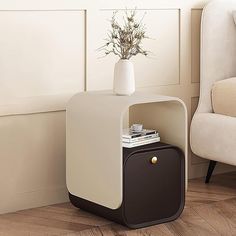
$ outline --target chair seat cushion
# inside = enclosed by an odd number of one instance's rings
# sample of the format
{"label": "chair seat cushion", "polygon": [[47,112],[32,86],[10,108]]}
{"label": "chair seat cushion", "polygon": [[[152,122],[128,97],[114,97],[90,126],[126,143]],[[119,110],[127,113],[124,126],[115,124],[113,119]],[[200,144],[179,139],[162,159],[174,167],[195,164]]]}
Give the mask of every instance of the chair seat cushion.
{"label": "chair seat cushion", "polygon": [[236,138],[236,118],[219,114],[209,113],[198,113],[194,115],[191,125],[190,140],[191,147],[193,152],[197,155],[204,158],[221,162],[232,165],[236,165],[236,144],[235,146]]}
{"label": "chair seat cushion", "polygon": [[228,79],[227,79],[216,82],[213,86],[212,91],[212,103],[213,109],[215,113],[230,116],[236,117],[236,77]]}

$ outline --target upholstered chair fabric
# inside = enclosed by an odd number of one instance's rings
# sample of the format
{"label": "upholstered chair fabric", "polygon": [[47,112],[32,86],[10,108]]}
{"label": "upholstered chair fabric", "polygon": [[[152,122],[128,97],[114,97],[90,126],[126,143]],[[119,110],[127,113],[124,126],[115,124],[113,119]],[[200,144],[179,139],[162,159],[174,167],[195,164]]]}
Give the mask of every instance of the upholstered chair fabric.
{"label": "upholstered chair fabric", "polygon": [[191,127],[191,147],[194,153],[199,156],[211,160],[213,160],[233,165],[236,165],[236,118],[234,117],[211,113],[197,113],[194,117]]}
{"label": "upholstered chair fabric", "polygon": [[[236,26],[234,20],[235,16],[236,4],[236,0],[213,0],[203,10],[201,30],[201,61],[200,84],[200,95],[198,107],[191,124],[190,138],[190,142],[192,150],[195,154],[201,157],[233,165],[236,165],[236,117],[226,116],[228,115],[215,114],[213,110],[212,99],[212,88],[214,91],[214,96],[221,96],[218,87],[215,87],[217,81],[222,81],[236,76]],[[227,85],[219,84],[222,88]],[[218,105],[215,108],[217,112],[219,107]],[[236,106],[235,102],[232,106]]]}
{"label": "upholstered chair fabric", "polygon": [[236,0],[216,0],[212,1],[204,8],[202,18],[201,41],[201,54],[200,91],[199,112],[213,112],[211,101],[211,91],[213,84],[217,81],[229,78],[236,76],[236,27],[233,16],[233,11],[236,10]]}
{"label": "upholstered chair fabric", "polygon": [[236,117],[236,77],[228,79],[219,81],[214,84],[212,90],[212,103],[214,112],[218,114],[226,115],[234,117]]}
{"label": "upholstered chair fabric", "polygon": [[233,10],[233,14],[235,23],[236,25],[236,10],[234,12]]}

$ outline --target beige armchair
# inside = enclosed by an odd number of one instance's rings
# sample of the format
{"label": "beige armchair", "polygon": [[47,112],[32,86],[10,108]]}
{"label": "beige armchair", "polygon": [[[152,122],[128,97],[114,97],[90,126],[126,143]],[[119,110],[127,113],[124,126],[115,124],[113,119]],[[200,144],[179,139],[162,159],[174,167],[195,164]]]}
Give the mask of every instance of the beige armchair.
{"label": "beige armchair", "polygon": [[217,162],[221,162],[232,165],[236,165],[236,118],[219,114],[215,114],[212,107],[211,94],[212,87],[215,82],[233,77],[236,77],[236,26],[233,17],[233,11],[236,10],[236,0],[216,0],[209,3],[205,8],[202,15],[201,36],[201,58],[200,91],[200,97],[198,107],[192,121],[190,135],[190,140],[192,151],[199,156],[210,160],[208,172],[206,179],[206,183],[208,183]]}

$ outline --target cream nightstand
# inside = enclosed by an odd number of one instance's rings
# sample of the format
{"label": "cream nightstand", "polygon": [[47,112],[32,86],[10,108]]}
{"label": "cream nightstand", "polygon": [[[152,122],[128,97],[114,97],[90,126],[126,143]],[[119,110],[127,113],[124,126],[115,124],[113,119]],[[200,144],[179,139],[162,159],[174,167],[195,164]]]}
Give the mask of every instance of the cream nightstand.
{"label": "cream nightstand", "polygon": [[[124,115],[129,111],[129,123],[142,123],[144,127],[156,129],[160,134],[162,143],[157,145],[147,145],[133,150],[136,157],[144,155],[141,159],[145,165],[150,164],[150,168],[152,168],[148,158],[154,155],[159,155],[165,167],[171,166],[173,174],[179,175],[175,170],[175,166],[180,169],[178,173],[183,173],[179,178],[182,186],[178,194],[182,196],[184,187],[187,182],[187,114],[185,105],[180,99],[173,97],[161,96],[153,94],[140,93],[138,92],[131,96],[117,96],[108,91],[100,91],[98,92],[86,92],[75,95],[69,102],[67,108],[67,127],[66,136],[67,140],[66,175],[67,186],[70,194],[70,198],[73,204],[86,209],[92,212],[96,212],[95,208],[98,208],[98,215],[101,208],[105,209],[110,215],[121,214],[125,218],[125,213],[119,210],[125,203],[124,189],[125,179],[124,174],[125,162],[124,158],[128,158],[127,149],[122,149],[122,132]],[[121,222],[131,227],[136,228],[162,222],[151,219],[148,222],[148,215],[145,222],[130,223],[128,222]],[[75,203],[80,199],[84,201],[81,205]],[[173,212],[173,216],[168,220],[172,220],[178,212]],[[150,169],[150,173],[156,174],[155,169]],[[142,175],[142,169],[139,165],[140,171],[140,175]],[[111,219],[116,220],[113,216],[107,217]],[[154,185],[149,188],[159,188]],[[173,176],[173,182],[168,184],[174,183],[175,176]],[[162,171],[163,175],[168,172]],[[165,162],[170,158],[169,162]],[[158,168],[162,168],[160,164]],[[146,173],[149,173],[148,168]]]}

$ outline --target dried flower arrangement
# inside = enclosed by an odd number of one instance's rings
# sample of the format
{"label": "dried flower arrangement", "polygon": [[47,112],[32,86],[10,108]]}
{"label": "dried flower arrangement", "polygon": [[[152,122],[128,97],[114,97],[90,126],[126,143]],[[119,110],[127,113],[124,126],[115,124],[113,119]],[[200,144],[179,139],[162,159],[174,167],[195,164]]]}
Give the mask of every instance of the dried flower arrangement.
{"label": "dried flower arrangement", "polygon": [[105,55],[112,53],[121,58],[119,59],[129,59],[133,56],[140,54],[148,56],[148,52],[142,48],[142,43],[143,39],[147,38],[145,30],[146,30],[145,25],[142,21],[143,21],[144,15],[139,22],[136,18],[136,10],[132,10],[130,11],[126,10],[125,13],[123,25],[119,25],[116,18],[117,16],[117,11],[113,13],[112,19],[110,20],[111,24],[111,29],[108,34],[108,38],[106,39],[107,43],[99,49],[105,51]]}

